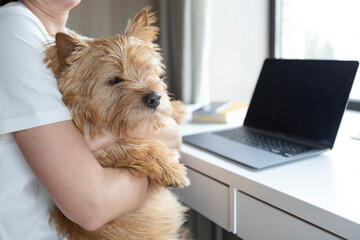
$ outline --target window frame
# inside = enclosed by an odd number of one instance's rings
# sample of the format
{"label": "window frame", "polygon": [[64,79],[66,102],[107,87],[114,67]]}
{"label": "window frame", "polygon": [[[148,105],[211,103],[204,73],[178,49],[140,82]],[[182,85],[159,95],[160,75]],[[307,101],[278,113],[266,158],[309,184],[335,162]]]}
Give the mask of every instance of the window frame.
{"label": "window frame", "polygon": [[[276,58],[280,56],[280,51],[281,41],[280,43],[281,32],[280,28],[281,24],[281,0],[270,0],[269,15],[270,18],[269,23],[269,56],[272,58]],[[360,111],[360,99],[349,99],[347,107],[348,110],[351,110]]]}

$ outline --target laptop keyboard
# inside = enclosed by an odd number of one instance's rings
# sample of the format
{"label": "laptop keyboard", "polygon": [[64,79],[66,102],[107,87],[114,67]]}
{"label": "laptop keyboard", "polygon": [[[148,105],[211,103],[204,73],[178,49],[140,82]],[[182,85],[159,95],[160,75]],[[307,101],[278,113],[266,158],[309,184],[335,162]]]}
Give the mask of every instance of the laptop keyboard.
{"label": "laptop keyboard", "polygon": [[245,144],[253,146],[267,151],[288,157],[306,152],[311,150],[315,148],[303,144],[290,141],[256,132],[243,129],[244,128],[234,129],[213,133],[226,138],[235,141],[241,142]]}

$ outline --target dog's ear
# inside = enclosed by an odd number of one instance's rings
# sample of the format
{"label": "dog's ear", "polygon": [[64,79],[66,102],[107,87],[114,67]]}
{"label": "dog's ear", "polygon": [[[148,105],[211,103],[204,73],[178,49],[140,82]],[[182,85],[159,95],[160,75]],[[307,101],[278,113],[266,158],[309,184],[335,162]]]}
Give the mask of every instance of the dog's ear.
{"label": "dog's ear", "polygon": [[125,34],[127,36],[133,36],[143,40],[152,42],[157,39],[158,31],[159,33],[159,28],[151,25],[157,21],[156,15],[155,17],[155,12],[149,13],[150,7],[148,6],[143,9],[135,15],[133,19],[129,19],[126,27]]}
{"label": "dog's ear", "polygon": [[74,51],[84,47],[84,43],[80,40],[64,33],[59,32],[55,35],[56,45],[58,55],[60,63],[63,66],[67,65],[70,63],[66,60],[73,54]]}

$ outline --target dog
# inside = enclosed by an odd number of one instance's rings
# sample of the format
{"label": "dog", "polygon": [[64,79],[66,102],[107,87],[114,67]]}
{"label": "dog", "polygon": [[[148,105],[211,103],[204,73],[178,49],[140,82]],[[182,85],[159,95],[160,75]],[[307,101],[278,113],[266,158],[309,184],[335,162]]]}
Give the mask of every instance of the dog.
{"label": "dog", "polygon": [[186,173],[186,167],[178,162],[179,155],[177,151],[168,149],[163,143],[155,140],[146,140],[126,138],[133,131],[140,128],[157,130],[165,126],[164,118],[172,117],[180,124],[185,113],[184,106],[181,101],[170,101],[167,91],[167,85],[163,82],[164,66],[159,47],[155,42],[159,28],[153,25],[156,21],[155,13],[150,13],[148,6],[136,14],[133,19],[129,20],[124,35],[108,38],[85,40],[78,37],[74,34],[56,33],[55,42],[46,49],[44,61],[54,74],[64,103],[69,109],[76,127],[84,134],[84,124],[90,124],[90,137],[102,136],[107,132],[115,133],[125,137],[106,147],[95,152],[94,155],[102,167],[127,168],[133,175],[147,177],[149,181],[149,188],[153,193],[140,209],[130,214],[125,215],[106,224],[97,230],[89,232],[66,218],[56,206],[50,211],[50,224],[55,226],[59,234],[70,240],[94,239],[139,240],[168,240],[185,239],[182,235],[186,230],[183,225],[187,208],[180,203],[168,187],[181,188],[189,185],[189,180]]}

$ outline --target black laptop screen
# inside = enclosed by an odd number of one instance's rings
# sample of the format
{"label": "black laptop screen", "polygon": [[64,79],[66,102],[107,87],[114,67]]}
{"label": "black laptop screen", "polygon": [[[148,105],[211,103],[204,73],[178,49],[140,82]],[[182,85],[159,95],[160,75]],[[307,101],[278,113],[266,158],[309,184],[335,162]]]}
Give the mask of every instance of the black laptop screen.
{"label": "black laptop screen", "polygon": [[348,99],[358,65],[357,61],[335,61],[313,60],[290,60],[266,59],[255,89],[244,124],[246,126],[283,133],[318,142],[332,148],[336,137],[337,133]]}

